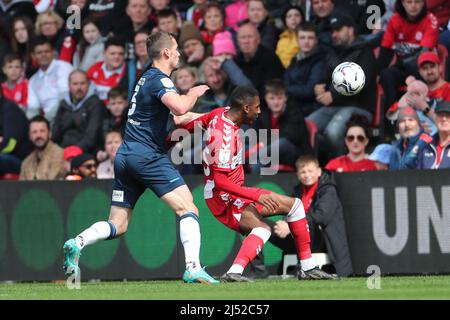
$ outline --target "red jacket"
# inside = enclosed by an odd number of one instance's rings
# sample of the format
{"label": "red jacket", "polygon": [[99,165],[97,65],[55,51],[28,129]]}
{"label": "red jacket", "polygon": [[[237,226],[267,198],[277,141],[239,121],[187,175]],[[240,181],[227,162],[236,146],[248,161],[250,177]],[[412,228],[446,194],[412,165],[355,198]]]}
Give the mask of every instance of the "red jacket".
{"label": "red jacket", "polygon": [[438,23],[436,17],[431,13],[426,14],[424,18],[417,23],[412,23],[403,18],[399,13],[395,13],[389,21],[386,32],[384,34],[381,46],[388,49],[392,49],[400,56],[406,56],[417,51],[421,47],[432,49],[436,47],[438,43],[439,29]]}

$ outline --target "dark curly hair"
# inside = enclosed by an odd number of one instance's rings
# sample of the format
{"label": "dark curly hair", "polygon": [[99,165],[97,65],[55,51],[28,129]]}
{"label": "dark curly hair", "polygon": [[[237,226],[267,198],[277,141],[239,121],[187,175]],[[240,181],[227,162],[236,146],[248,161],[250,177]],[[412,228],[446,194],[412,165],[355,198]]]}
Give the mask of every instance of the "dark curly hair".
{"label": "dark curly hair", "polygon": [[370,124],[368,119],[366,116],[357,114],[353,114],[349,120],[346,124],[346,128],[345,133],[346,135],[351,127],[361,127],[364,131],[365,134],[368,139],[369,137],[369,131],[368,129]]}

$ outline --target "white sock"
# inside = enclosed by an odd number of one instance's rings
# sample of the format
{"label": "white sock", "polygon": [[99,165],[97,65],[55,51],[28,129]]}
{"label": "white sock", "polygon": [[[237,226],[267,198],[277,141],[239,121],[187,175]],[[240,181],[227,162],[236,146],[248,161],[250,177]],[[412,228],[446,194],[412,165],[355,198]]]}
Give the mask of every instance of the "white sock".
{"label": "white sock", "polygon": [[201,269],[199,254],[200,254],[200,249],[201,237],[199,224],[198,217],[193,213],[190,212],[183,215],[179,221],[180,231],[180,239],[183,245],[184,249],[186,265],[186,269],[193,270],[197,270]]}
{"label": "white sock", "polygon": [[242,275],[243,271],[244,271],[244,269],[241,265],[237,264],[233,264],[229,270],[228,269],[227,273],[237,273]]}
{"label": "white sock", "polygon": [[300,261],[302,270],[305,271],[310,270],[316,267],[315,259],[313,257],[303,260]]}
{"label": "white sock", "polygon": [[[78,235],[75,239],[77,246],[82,250],[85,246],[93,244],[101,240],[104,240],[110,237],[112,233],[111,227],[109,223],[105,221],[101,221],[95,223],[90,227]],[[115,236],[115,228],[112,235]]]}

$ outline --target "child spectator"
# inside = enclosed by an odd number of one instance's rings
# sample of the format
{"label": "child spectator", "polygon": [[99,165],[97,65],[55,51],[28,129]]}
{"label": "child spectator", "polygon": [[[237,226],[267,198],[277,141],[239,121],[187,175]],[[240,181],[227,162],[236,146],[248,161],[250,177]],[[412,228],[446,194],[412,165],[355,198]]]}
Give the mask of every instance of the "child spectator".
{"label": "child spectator", "polygon": [[[303,115],[298,107],[289,102],[285,86],[280,79],[274,79],[267,82],[265,89],[265,94],[264,98],[268,108],[263,108],[261,114],[258,118],[256,124],[257,128],[266,130],[279,129],[279,136],[277,140],[270,135],[270,142],[259,151],[259,155],[266,155],[271,156],[271,151],[273,148],[279,152],[279,163],[285,165],[294,166],[297,158],[302,155],[314,153],[310,144],[309,133]],[[261,162],[252,166],[252,172],[258,172],[261,166]]]}
{"label": "child spectator", "polygon": [[329,161],[325,168],[330,171],[343,172],[362,171],[377,170],[376,166],[374,161],[368,159],[368,155],[366,152],[366,148],[369,142],[368,135],[368,120],[364,116],[358,115],[353,115],[347,124],[347,128],[345,132],[345,144],[348,150],[348,154],[335,158]]}
{"label": "child spectator", "polygon": [[28,80],[22,76],[23,74],[23,66],[21,58],[15,54],[9,54],[5,56],[4,61],[2,68],[3,73],[6,75],[7,80],[1,84],[2,92],[3,96],[7,99],[14,101],[18,106],[22,108],[25,112],[29,105],[33,108],[38,108],[39,104],[38,100],[32,89],[28,86]]}
{"label": "child spectator", "polygon": [[95,63],[104,60],[103,54],[105,41],[100,32],[100,26],[96,20],[89,18],[84,20],[81,27],[81,38],[76,51],[74,55],[73,62],[74,68],[80,69],[86,71]]}
{"label": "child spectator", "polygon": [[285,26],[285,30],[279,35],[279,37],[276,48],[276,53],[284,67],[287,68],[291,62],[292,58],[298,53],[299,49],[297,41],[297,28],[304,20],[304,15],[300,7],[296,6],[291,6],[283,13],[282,20]]}
{"label": "child spectator", "polygon": [[108,94],[108,105],[107,103],[108,114],[103,122],[102,134],[104,135],[111,130],[114,130],[122,132],[124,131],[127,118],[126,110],[128,105],[128,97],[127,90],[122,87],[114,87]]}
{"label": "child spectator", "polygon": [[[343,208],[336,189],[336,185],[329,172],[320,168],[318,160],[310,154],[299,158],[296,162],[296,172],[299,183],[295,188],[291,196],[301,198],[305,211],[311,238],[311,248],[312,252],[323,252],[324,242],[327,253],[332,262],[338,276],[342,277],[351,276],[353,273],[353,269],[347,240],[345,224],[343,213]],[[270,223],[273,231],[269,241],[282,249],[287,253],[294,253],[293,240],[289,230],[288,224],[285,220],[280,220],[275,223]],[[323,238],[327,238],[325,242]]]}
{"label": "child spectator", "polygon": [[168,9],[164,9],[158,12],[158,16],[157,14],[158,20],[157,27],[159,31],[172,33],[173,34],[178,38],[179,29],[176,12],[169,8]]}
{"label": "child spectator", "polygon": [[174,83],[177,88],[180,92],[180,94],[184,94],[188,92],[188,90],[194,86],[197,80],[196,75],[194,71],[191,67],[187,66],[184,66],[177,69],[174,74]]}
{"label": "child spectator", "polygon": [[99,164],[97,170],[97,179],[114,179],[114,162],[117,151],[122,142],[122,133],[119,131],[115,131],[113,130],[108,132],[105,136],[105,143],[104,147],[108,158]]}
{"label": "child spectator", "polygon": [[175,12],[177,19],[177,27],[181,29],[181,24],[182,20],[180,14],[177,9],[173,6],[170,5],[171,0],[149,0],[150,5],[151,9],[151,13],[149,17],[149,18],[156,26],[158,23],[158,16],[161,11],[166,9],[170,9]]}

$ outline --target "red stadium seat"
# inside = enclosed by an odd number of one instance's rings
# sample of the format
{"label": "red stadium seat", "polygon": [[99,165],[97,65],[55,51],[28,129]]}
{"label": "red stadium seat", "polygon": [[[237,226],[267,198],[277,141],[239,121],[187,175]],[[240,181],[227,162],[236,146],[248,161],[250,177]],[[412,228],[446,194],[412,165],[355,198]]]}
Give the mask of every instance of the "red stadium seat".
{"label": "red stadium seat", "polygon": [[271,166],[272,170],[275,170],[281,172],[293,172],[295,171],[295,167],[289,165],[283,164],[277,164],[279,165],[275,165]]}
{"label": "red stadium seat", "polygon": [[19,180],[19,174],[11,173],[6,173],[2,175],[0,175],[0,180]]}
{"label": "red stadium seat", "polygon": [[383,104],[383,94],[384,94],[382,86],[378,82],[377,87],[376,108],[374,114],[372,123],[370,126],[371,132],[371,136],[374,137],[382,137],[384,131],[383,130],[384,123]]}
{"label": "red stadium seat", "polygon": [[316,147],[315,146],[316,135],[318,130],[316,125],[313,121],[305,119],[305,123],[309,131],[310,137],[310,143],[312,148]]}
{"label": "red stadium seat", "polygon": [[445,79],[447,79],[446,75],[447,65],[448,56],[449,54],[447,49],[444,45],[440,44],[438,44],[437,51],[439,59],[441,64],[442,76]]}

